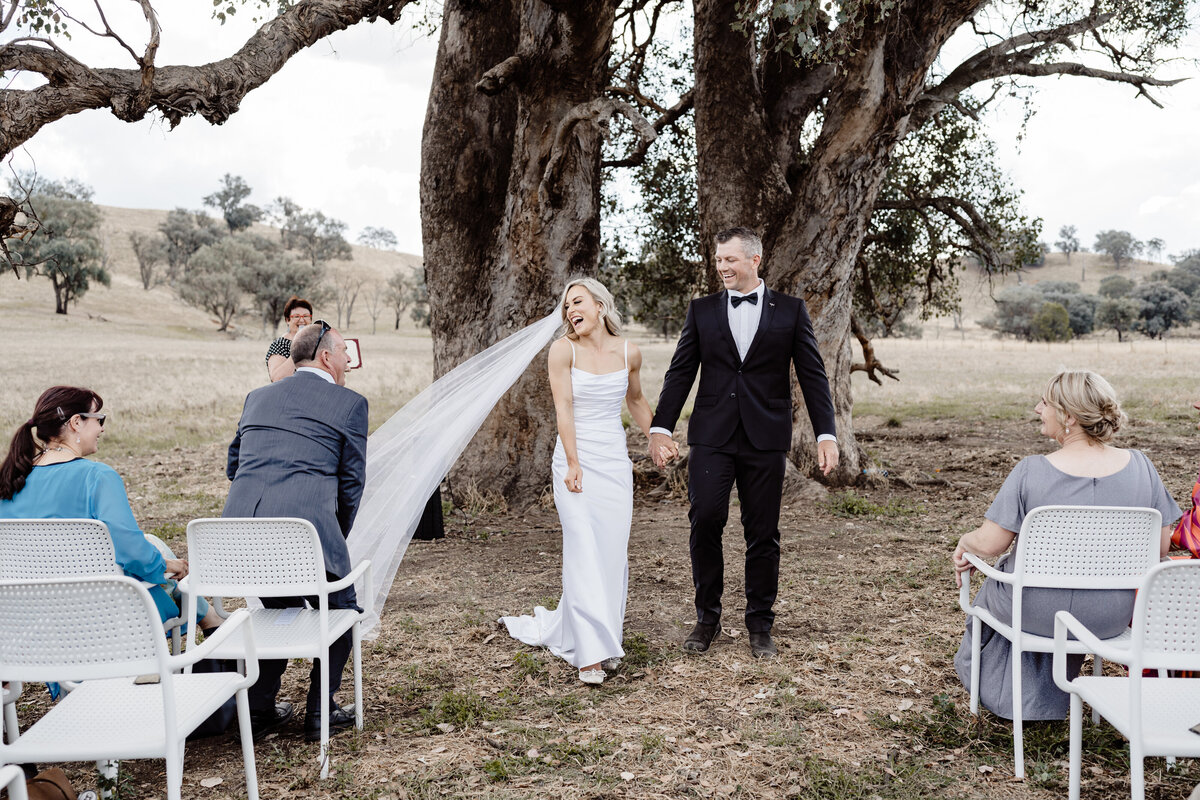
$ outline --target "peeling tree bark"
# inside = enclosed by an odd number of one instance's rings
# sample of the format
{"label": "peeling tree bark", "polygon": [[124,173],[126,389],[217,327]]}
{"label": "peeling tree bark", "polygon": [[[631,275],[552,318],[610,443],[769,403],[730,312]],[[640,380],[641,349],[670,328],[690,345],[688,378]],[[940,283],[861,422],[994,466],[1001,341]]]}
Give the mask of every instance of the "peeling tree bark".
{"label": "peeling tree bark", "polygon": [[[624,112],[615,101],[602,99],[616,0],[592,0],[554,5],[535,0],[488,1],[448,0],[423,139],[421,189],[424,250],[434,342],[435,373],[439,376],[477,352],[554,310],[567,277],[596,274],[600,245],[600,145],[609,115]],[[496,408],[451,474],[452,489],[496,489],[509,498],[535,498],[550,482],[550,458],[556,432],[545,364],[539,357]]]}

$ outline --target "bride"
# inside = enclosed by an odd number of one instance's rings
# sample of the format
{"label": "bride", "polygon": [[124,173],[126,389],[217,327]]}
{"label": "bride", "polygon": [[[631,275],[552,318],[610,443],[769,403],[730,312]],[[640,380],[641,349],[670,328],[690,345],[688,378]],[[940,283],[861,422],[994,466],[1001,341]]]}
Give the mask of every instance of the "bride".
{"label": "bride", "polygon": [[570,280],[562,296],[561,313],[565,335],[553,342],[549,352],[549,375],[559,433],[553,457],[554,498],[563,530],[562,596],[554,612],[537,606],[532,616],[502,617],[511,636],[527,644],[545,647],[579,669],[579,680],[591,684],[602,684],[606,669],[615,670],[624,652],[621,645],[628,575],[627,549],[632,513],[632,467],[621,417],[621,402],[624,397],[632,419],[648,435],[652,414],[640,384],[641,352],[620,335],[620,318],[609,290],[592,278]]}

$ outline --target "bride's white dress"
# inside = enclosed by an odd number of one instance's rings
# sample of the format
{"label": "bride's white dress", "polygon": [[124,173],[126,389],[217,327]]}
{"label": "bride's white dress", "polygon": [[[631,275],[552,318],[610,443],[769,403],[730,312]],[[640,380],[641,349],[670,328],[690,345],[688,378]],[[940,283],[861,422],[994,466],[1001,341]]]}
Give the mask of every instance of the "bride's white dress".
{"label": "bride's white dress", "polygon": [[632,516],[632,468],[621,418],[621,405],[628,387],[628,359],[626,342],[626,369],[602,374],[589,373],[574,367],[574,354],[571,372],[576,444],[582,475],[582,493],[569,492],[564,483],[567,466],[561,439],[557,440],[553,458],[554,497],[563,531],[562,596],[555,611],[538,606],[532,616],[502,617],[511,636],[527,644],[545,647],[577,668],[623,656],[622,639],[628,577],[627,547]]}

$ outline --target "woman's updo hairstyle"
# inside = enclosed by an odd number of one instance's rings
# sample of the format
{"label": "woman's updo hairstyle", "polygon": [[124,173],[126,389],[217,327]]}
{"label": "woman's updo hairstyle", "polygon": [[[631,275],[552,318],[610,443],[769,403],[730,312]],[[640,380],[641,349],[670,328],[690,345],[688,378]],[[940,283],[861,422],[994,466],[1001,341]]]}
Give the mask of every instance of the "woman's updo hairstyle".
{"label": "woman's updo hairstyle", "polygon": [[[103,402],[99,395],[89,389],[69,386],[55,386],[46,390],[38,399],[32,417],[20,425],[13,436],[6,456],[0,466],[0,500],[9,500],[22,489],[33,467],[33,461],[46,444],[60,437],[69,420],[76,414],[97,412],[102,408]],[[35,440],[34,431],[43,445],[39,446]]]}
{"label": "woman's updo hairstyle", "polygon": [[1109,443],[1128,419],[1122,410],[1115,391],[1108,381],[1097,373],[1085,370],[1063,370],[1050,379],[1044,394],[1044,400],[1053,409],[1060,424],[1065,425],[1066,416],[1073,417],[1081,430],[1094,442]]}

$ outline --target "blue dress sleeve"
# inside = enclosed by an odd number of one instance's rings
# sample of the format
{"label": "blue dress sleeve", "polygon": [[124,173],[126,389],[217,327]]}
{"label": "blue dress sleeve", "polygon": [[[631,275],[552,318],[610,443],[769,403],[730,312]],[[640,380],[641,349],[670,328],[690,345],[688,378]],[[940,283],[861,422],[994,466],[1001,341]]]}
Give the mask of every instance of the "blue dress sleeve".
{"label": "blue dress sleeve", "polygon": [[100,464],[101,469],[96,469],[91,476],[90,499],[92,517],[105,523],[108,527],[114,546],[116,561],[127,575],[156,584],[165,582],[165,563],[160,553],[145,537],[136,522],[131,509],[123,480],[114,469]]}

